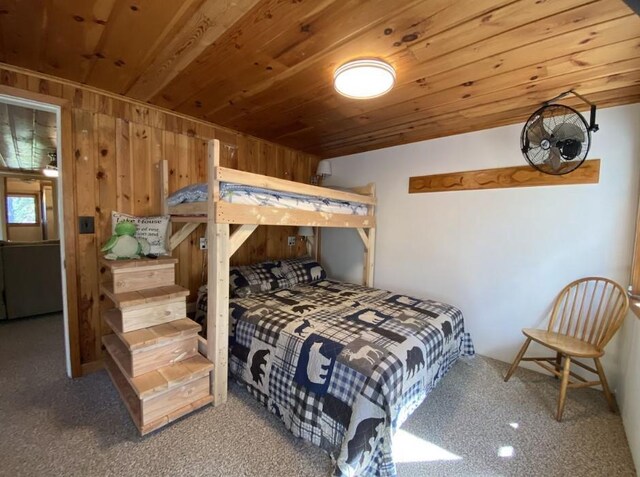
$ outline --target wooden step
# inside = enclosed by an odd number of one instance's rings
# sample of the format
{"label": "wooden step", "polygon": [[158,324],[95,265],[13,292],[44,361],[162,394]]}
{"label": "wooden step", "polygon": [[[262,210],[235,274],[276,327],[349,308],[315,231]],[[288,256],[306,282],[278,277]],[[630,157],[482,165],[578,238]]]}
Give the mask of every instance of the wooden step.
{"label": "wooden step", "polygon": [[189,294],[189,290],[178,285],[163,286],[150,289],[120,293],[115,293],[111,283],[103,283],[101,286],[101,292],[107,296],[115,305],[116,307],[121,309],[134,307],[145,306],[171,301],[177,298],[186,298]]}
{"label": "wooden step", "polygon": [[210,394],[209,374],[191,380],[187,382],[182,382],[175,386],[167,388],[165,392],[150,395],[144,398],[139,398],[131,384],[108,352],[105,357],[105,367],[140,433],[144,435],[165,425],[187,414],[212,402],[213,398]]}
{"label": "wooden step", "polygon": [[197,334],[163,342],[163,343],[134,351],[129,350],[121,339],[116,333],[111,335],[107,335],[102,338],[103,343],[112,356],[120,363],[123,370],[129,377],[136,377],[161,367],[165,367],[195,356],[198,352],[198,343]]}
{"label": "wooden step", "polygon": [[110,289],[115,294],[150,289],[160,287],[175,285],[175,265],[178,260],[167,256],[167,258],[150,259],[144,258],[133,260],[120,260],[116,261],[101,259],[101,264],[105,271],[103,283],[108,284]]}
{"label": "wooden step", "polygon": [[116,305],[117,309],[110,309],[103,312],[103,318],[111,323],[112,328],[120,333],[124,333],[177,320],[186,318],[186,303],[185,298],[189,293],[188,289],[175,285],[145,290],[115,294],[108,284],[102,284],[101,289],[102,293],[106,296]]}
{"label": "wooden step", "polygon": [[162,302],[153,305],[147,306],[130,307],[123,310],[113,309],[109,309],[102,312],[102,316],[105,321],[109,323],[112,329],[120,333],[126,333],[171,322],[185,318],[187,314],[185,298],[178,298],[170,301]]}
{"label": "wooden step", "polygon": [[117,317],[112,313],[104,315],[105,320],[112,330],[117,334],[129,351],[133,352],[148,349],[159,346],[188,337],[197,336],[201,329],[200,325],[194,321],[188,318],[183,318],[166,323],[146,328],[124,333],[120,332]]}
{"label": "wooden step", "polygon": [[108,260],[102,257],[100,261],[101,265],[112,272],[128,269],[151,267],[159,265],[174,265],[178,263],[178,259],[171,257],[160,257],[153,259],[143,257],[138,259],[118,260]]}
{"label": "wooden step", "polygon": [[[107,347],[107,352],[117,365],[139,398],[144,399],[152,397],[163,393],[170,389],[180,386],[204,376],[208,376],[213,367],[212,363],[199,353],[192,357],[171,365],[165,366],[135,377],[128,376],[120,360],[120,354],[111,354]],[[112,339],[117,339],[117,337],[110,335],[104,337],[112,336]]]}

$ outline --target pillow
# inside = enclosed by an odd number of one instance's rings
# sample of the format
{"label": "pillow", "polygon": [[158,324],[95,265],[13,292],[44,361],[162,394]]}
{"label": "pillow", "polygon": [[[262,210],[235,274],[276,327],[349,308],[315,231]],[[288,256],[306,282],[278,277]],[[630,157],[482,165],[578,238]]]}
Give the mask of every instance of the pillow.
{"label": "pillow", "polygon": [[230,270],[230,292],[232,296],[239,297],[245,297],[251,294],[263,293],[283,288],[288,288],[292,285],[285,275],[282,269],[279,261],[269,261],[247,266],[232,267]]}
{"label": "pillow", "polygon": [[112,211],[112,233],[115,233],[115,226],[120,222],[125,221],[129,221],[135,224],[137,228],[136,234],[136,238],[144,238],[150,243],[150,254],[163,255],[169,254],[167,245],[170,217],[169,215],[163,216],[138,217],[114,211]]}
{"label": "pillow", "polygon": [[283,260],[281,265],[286,277],[291,284],[292,285],[299,283],[308,283],[326,279],[327,275],[326,272],[318,262],[307,256],[306,257]]}

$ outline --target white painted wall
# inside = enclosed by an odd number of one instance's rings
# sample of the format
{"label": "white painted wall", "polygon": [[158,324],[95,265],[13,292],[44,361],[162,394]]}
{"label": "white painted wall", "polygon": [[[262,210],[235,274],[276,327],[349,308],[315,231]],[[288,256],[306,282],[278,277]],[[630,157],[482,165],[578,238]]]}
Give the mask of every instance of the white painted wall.
{"label": "white painted wall", "polygon": [[[609,277],[626,286],[629,278],[640,175],[640,104],[598,111],[599,132],[594,135],[590,158],[602,158],[600,183],[596,185],[561,186],[416,194],[407,194],[409,176],[518,165],[525,164],[519,149],[521,124],[411,144],[339,158],[332,161],[333,175],[326,181],[327,185],[353,186],[375,181],[379,198],[375,282],[375,286],[439,300],[458,306],[463,312],[478,353],[510,362],[522,342],[521,327],[542,327],[554,297],[564,285],[580,276],[599,275]],[[640,362],[639,357],[640,323],[626,324],[622,357],[620,353],[620,335],[607,349],[604,366],[615,389],[622,374],[626,382],[619,389],[627,424],[631,422],[637,463],[640,456]],[[354,230],[324,230],[322,235],[323,261],[331,276],[352,281],[361,280],[362,247]]]}

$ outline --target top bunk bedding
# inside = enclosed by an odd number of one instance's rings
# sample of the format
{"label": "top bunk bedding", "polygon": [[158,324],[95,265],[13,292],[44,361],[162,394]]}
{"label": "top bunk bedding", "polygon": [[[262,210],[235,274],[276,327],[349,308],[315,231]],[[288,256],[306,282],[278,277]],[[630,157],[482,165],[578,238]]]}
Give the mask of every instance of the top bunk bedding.
{"label": "top bunk bedding", "polygon": [[[364,204],[293,193],[283,192],[262,188],[226,182],[220,182],[220,200],[230,203],[248,205],[268,206],[280,208],[363,216],[368,215],[368,206]],[[208,202],[208,183],[201,183],[187,186],[172,194],[167,200],[168,207],[172,207],[185,203]]]}
{"label": "top bunk bedding", "polygon": [[[286,425],[293,434],[319,446],[331,455],[337,476],[396,476],[392,454],[391,440],[395,432],[460,356],[474,355],[470,334],[465,332],[462,313],[454,307],[431,300],[422,300],[382,290],[325,279],[320,280],[230,300],[230,345],[229,372]],[[206,315],[206,290],[201,291],[197,316]]]}

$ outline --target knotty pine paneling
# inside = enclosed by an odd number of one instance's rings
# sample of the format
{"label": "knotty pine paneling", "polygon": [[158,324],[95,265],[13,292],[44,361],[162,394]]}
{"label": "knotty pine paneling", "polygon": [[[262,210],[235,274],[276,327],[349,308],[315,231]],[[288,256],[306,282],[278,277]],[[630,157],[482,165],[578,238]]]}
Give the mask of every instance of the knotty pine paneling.
{"label": "knotty pine paneling", "polygon": [[[109,332],[99,314],[111,304],[99,292],[99,284],[105,271],[99,267],[100,247],[111,234],[110,218],[112,210],[139,215],[160,214],[159,162],[166,158],[169,162],[169,184],[171,192],[191,183],[206,181],[207,141],[217,137],[222,143],[221,165],[307,183],[317,165],[316,157],[219,127],[68,82],[24,71],[0,69],[0,84],[22,90],[68,100],[72,112],[70,130],[73,154],[70,158],[63,157],[62,161],[73,160],[75,176],[74,194],[76,203],[73,222],[77,224],[77,216],[93,216],[95,220],[95,234],[78,235],[77,228],[65,232],[75,238],[75,259],[77,263],[77,289],[79,353],[84,370],[94,369],[102,354],[101,336]],[[287,247],[287,235],[296,235],[296,227],[259,227],[232,258],[232,264],[245,264],[267,259],[299,256],[305,252],[302,242],[296,247]],[[197,289],[202,283],[203,268],[206,263],[206,253],[199,250],[198,241],[206,232],[201,226],[173,252],[179,260],[176,273],[177,283],[190,289],[190,299],[195,300]]]}

